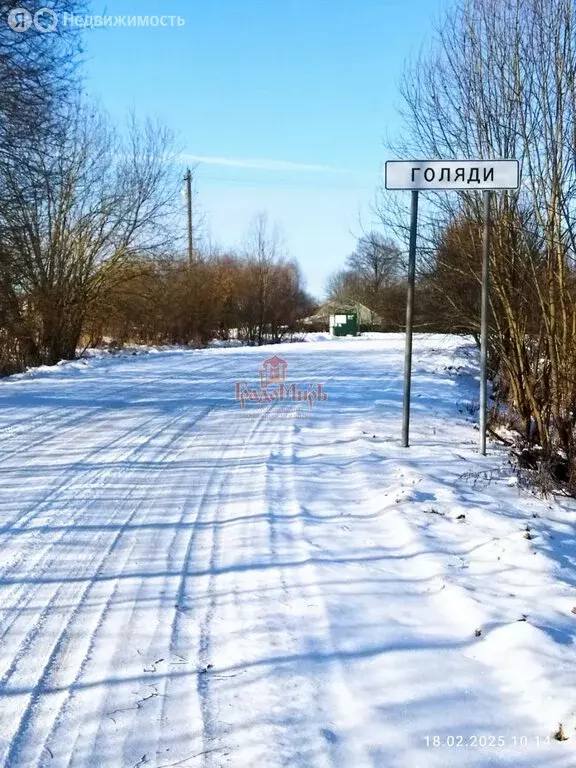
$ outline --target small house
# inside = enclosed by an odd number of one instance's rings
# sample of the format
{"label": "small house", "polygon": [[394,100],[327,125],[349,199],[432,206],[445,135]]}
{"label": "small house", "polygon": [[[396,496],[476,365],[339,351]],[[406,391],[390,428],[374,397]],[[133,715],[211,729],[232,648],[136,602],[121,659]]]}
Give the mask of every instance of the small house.
{"label": "small house", "polygon": [[[330,301],[326,302],[317,309],[314,315],[303,319],[303,324],[306,325],[324,326],[332,332],[333,322],[335,327],[341,324],[343,315],[356,315],[357,331],[360,326],[377,326],[381,324],[382,318],[370,309],[359,302],[342,300],[344,301]],[[347,335],[352,332],[347,330],[345,333],[338,335]],[[337,322],[335,317],[339,317]]]}

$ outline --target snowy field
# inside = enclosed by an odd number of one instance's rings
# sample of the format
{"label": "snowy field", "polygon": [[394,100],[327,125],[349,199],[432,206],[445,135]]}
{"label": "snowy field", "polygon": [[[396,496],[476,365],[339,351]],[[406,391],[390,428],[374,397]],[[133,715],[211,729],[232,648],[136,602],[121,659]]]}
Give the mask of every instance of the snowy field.
{"label": "snowy field", "polygon": [[[451,768],[455,766],[576,766],[576,542],[574,506],[538,500],[516,486],[502,450],[492,446],[488,458],[479,457],[473,412],[477,396],[476,351],[468,340],[440,335],[415,338],[411,449],[400,449],[403,337],[370,335],[360,339],[320,340],[263,348],[221,348],[80,361],[0,381],[0,761],[4,768],[169,768],[417,768]],[[287,384],[319,386],[329,398],[312,403],[277,402],[269,408],[236,400],[238,381],[258,392],[261,363],[275,354],[287,361]],[[569,739],[561,743],[551,738],[561,722]]]}

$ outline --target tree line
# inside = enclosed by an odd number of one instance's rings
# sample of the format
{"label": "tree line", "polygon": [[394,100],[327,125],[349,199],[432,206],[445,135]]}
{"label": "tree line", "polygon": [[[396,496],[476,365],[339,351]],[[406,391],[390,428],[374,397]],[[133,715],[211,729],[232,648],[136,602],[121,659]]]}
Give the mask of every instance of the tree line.
{"label": "tree line", "polygon": [[298,331],[303,317],[312,313],[315,303],[305,290],[299,266],[282,253],[277,232],[270,228],[265,214],[257,214],[252,221],[245,246],[235,253],[194,246],[192,261],[173,254],[159,254],[149,258],[137,253],[132,259],[123,261],[107,288],[91,306],[86,320],[85,331],[87,344],[94,346],[107,339],[120,346],[128,342],[190,344],[204,345],[213,339],[235,339],[252,344],[275,343]]}
{"label": "tree line", "polygon": [[[279,235],[270,228],[264,215],[255,216],[244,248],[224,254],[198,244],[191,261],[183,255],[181,212],[182,170],[173,134],[161,124],[130,118],[125,126],[115,127],[83,93],[81,74],[81,39],[72,25],[46,35],[32,26],[27,32],[15,32],[4,23],[0,27],[0,80],[10,86],[0,91],[0,375],[76,356],[79,347],[96,344],[106,338],[115,341],[203,343],[216,336],[227,338],[231,333],[252,343],[281,339],[312,306],[297,265],[281,252]],[[54,11],[81,12],[83,4],[66,3]],[[0,17],[6,18],[11,4],[0,0]]]}
{"label": "tree line", "polygon": [[[491,310],[489,359],[496,401],[493,417],[512,424],[537,459],[538,468],[576,488],[576,8],[574,0],[457,0],[442,17],[430,44],[406,69],[402,82],[402,139],[392,148],[397,157],[519,159],[523,173],[519,191],[495,194],[491,264]],[[424,226],[420,228],[420,275],[421,313],[432,315],[443,328],[477,334],[479,326],[482,225],[482,201],[479,193],[426,194]],[[408,217],[401,196],[380,195],[379,213],[384,227],[405,242]]]}
{"label": "tree line", "polygon": [[[572,493],[576,492],[576,10],[575,0],[456,0],[444,12],[428,46],[405,69],[401,84],[401,139],[391,145],[391,152],[400,159],[519,159],[523,178],[519,191],[494,195],[490,293],[489,365],[493,386],[492,426],[503,422],[519,434],[520,458],[537,471],[546,488],[560,481]],[[479,334],[483,222],[481,193],[467,191],[450,193],[430,192],[421,200],[415,318],[416,330]],[[327,286],[332,298],[359,300],[378,313],[384,330],[404,329],[405,300],[403,255],[408,241],[409,216],[407,195],[381,191],[375,208],[384,233],[364,235],[342,271],[333,276]]]}

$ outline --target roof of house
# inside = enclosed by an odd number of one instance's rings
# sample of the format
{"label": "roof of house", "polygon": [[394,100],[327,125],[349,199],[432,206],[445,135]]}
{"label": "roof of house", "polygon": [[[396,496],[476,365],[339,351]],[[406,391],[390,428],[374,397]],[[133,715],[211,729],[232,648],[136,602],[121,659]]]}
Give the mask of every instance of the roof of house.
{"label": "roof of house", "polygon": [[322,321],[327,321],[330,315],[342,313],[353,312],[357,314],[358,320],[362,323],[377,323],[381,321],[380,316],[362,303],[351,301],[331,301],[326,302],[319,307],[314,315],[306,318],[305,321],[315,322]]}

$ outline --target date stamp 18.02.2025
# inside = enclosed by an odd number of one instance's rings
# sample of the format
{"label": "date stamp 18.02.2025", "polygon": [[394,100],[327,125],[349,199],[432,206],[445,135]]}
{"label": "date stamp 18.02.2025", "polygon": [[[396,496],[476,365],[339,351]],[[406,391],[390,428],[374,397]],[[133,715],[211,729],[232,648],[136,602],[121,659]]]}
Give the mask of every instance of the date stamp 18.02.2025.
{"label": "date stamp 18.02.2025", "polygon": [[508,736],[487,734],[474,734],[466,736],[460,735],[444,735],[426,734],[424,738],[425,747],[436,748],[500,749],[505,748],[519,749],[530,747],[541,747],[548,746],[551,740],[551,736],[527,735],[512,735]]}

